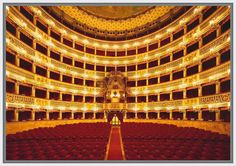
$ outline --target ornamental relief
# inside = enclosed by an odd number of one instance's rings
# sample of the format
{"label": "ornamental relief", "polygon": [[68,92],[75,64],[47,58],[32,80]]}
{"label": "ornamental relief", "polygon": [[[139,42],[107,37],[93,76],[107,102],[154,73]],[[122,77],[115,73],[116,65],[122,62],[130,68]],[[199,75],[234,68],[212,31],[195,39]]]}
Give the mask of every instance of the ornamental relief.
{"label": "ornamental relief", "polygon": [[195,75],[192,76],[188,77],[187,76],[184,80],[184,83],[191,84],[197,82],[199,79],[199,74]]}
{"label": "ornamental relief", "polygon": [[223,94],[219,95],[216,95],[207,97],[203,97],[199,98],[199,104],[206,104],[219,103],[230,102],[230,94]]}
{"label": "ornamental relief", "polygon": [[7,94],[6,97],[6,102],[13,103],[29,104],[34,104],[34,99],[31,97],[22,96],[18,95]]}
{"label": "ornamental relief", "polygon": [[48,84],[48,82],[49,82],[47,78],[35,75],[34,74],[35,78],[36,79],[34,79],[36,83],[43,84]]}
{"label": "ornamental relief", "polygon": [[199,101],[199,99],[197,98],[195,99],[191,99],[183,100],[183,106],[189,106],[198,105]]}
{"label": "ornamental relief", "polygon": [[186,63],[192,62],[194,58],[195,57],[199,56],[198,53],[199,52],[194,52],[192,53],[187,56],[183,57],[183,62]]}
{"label": "ornamental relief", "polygon": [[35,98],[35,105],[40,106],[48,106],[49,105],[49,101],[48,100],[40,99]]}

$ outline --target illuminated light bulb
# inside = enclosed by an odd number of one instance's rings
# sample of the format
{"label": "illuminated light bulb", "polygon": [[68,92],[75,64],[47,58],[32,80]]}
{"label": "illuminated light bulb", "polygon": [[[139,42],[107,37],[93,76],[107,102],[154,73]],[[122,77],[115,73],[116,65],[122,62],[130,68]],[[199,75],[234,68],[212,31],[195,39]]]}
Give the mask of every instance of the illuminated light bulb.
{"label": "illuminated light bulb", "polygon": [[228,101],[227,106],[230,107],[230,102],[229,103]]}
{"label": "illuminated light bulb", "polygon": [[10,43],[10,39],[8,38],[6,38],[6,43],[9,44]]}
{"label": "illuminated light bulb", "polygon": [[228,68],[227,73],[230,74],[230,69],[229,70]]}
{"label": "illuminated light bulb", "polygon": [[85,90],[81,93],[86,94],[88,93],[87,90]]}
{"label": "illuminated light bulb", "polygon": [[85,73],[83,76],[86,78],[89,76]]}
{"label": "illuminated light bulb", "polygon": [[50,106],[48,106],[47,109],[50,110],[54,109],[54,107]]}
{"label": "illuminated light bulb", "polygon": [[98,95],[98,92],[96,91],[94,91],[94,95]]}
{"label": "illuminated light bulb", "polygon": [[215,78],[213,76],[209,76],[210,81],[211,80]]}
{"label": "illuminated light bulb", "polygon": [[79,39],[78,38],[76,35],[72,35],[72,39],[75,40]]}
{"label": "illuminated light bulb", "polygon": [[84,55],[83,60],[87,61],[88,59],[89,58],[85,56]]}
{"label": "illuminated light bulb", "polygon": [[180,20],[179,23],[180,24],[182,25],[183,24],[186,22],[185,18],[184,18]]}
{"label": "illuminated light bulb", "polygon": [[65,107],[63,106],[59,106],[58,109],[61,110],[65,110]]}
{"label": "illuminated light bulb", "polygon": [[105,64],[108,64],[110,62],[106,60],[102,62]]}
{"label": "illuminated light bulb", "polygon": [[55,26],[55,24],[52,20],[48,20],[48,24],[53,27]]}
{"label": "illuminated light bulb", "polygon": [[9,6],[6,6],[6,10],[9,11],[10,10]]}
{"label": "illuminated light bulb", "polygon": [[6,75],[9,76],[10,74],[10,72],[8,71],[6,71]]}
{"label": "illuminated light bulb", "polygon": [[94,107],[93,110],[96,111],[99,109],[96,107]]}
{"label": "illuminated light bulb", "polygon": [[95,47],[98,47],[100,45],[97,43],[93,43],[94,48]]}
{"label": "illuminated light bulb", "polygon": [[54,64],[49,64],[50,67],[53,68],[55,67]]}
{"label": "illuminated light bulb", "polygon": [[128,44],[124,44],[123,47],[126,48],[130,47],[130,45]]}
{"label": "illuminated light bulb", "polygon": [[72,90],[73,93],[78,93],[78,90]]}
{"label": "illuminated light bulb", "polygon": [[88,108],[84,106],[82,109],[83,111],[87,111]]}
{"label": "illuminated light bulb", "polygon": [[75,111],[78,109],[75,107],[70,107],[70,110]]}
{"label": "illuminated light bulb", "polygon": [[227,42],[231,41],[230,40],[230,35],[227,39]]}
{"label": "illuminated light bulb", "polygon": [[159,74],[161,72],[159,71],[155,71],[155,74]]}
{"label": "illuminated light bulb", "polygon": [[134,95],[137,95],[138,93],[137,89],[136,91],[133,92]]}
{"label": "illuminated light bulb", "polygon": [[60,68],[60,71],[65,72],[67,71],[63,68]]}
{"label": "illuminated light bulb", "polygon": [[126,60],[124,60],[123,63],[126,64],[129,62]]}
{"label": "illuminated light bulb", "polygon": [[148,111],[150,109],[148,107],[144,107],[144,111]]}
{"label": "illuminated light bulb", "polygon": [[26,23],[22,21],[21,24],[21,25],[23,28],[27,27],[27,24]]}
{"label": "illuminated light bulb", "polygon": [[213,106],[209,104],[208,107],[208,108],[212,108]]}
{"label": "illuminated light bulb", "polygon": [[145,73],[144,76],[144,77],[148,77],[149,75],[149,73]]}
{"label": "illuminated light bulb", "polygon": [[215,23],[214,20],[212,20],[209,22],[211,26],[212,25]]}
{"label": "illuminated light bulb", "polygon": [[144,90],[145,95],[146,94],[149,93],[149,90]]}
{"label": "illuminated light bulb", "polygon": [[113,61],[113,64],[118,64],[120,62],[116,61]]}
{"label": "illuminated light bulb", "polygon": [[160,91],[157,89],[156,88],[155,93],[158,93]]}
{"label": "illuminated light bulb", "polygon": [[109,45],[107,44],[103,44],[102,47],[105,48],[109,48]]}
{"label": "illuminated light bulb", "polygon": [[66,88],[61,88],[60,87],[61,91],[66,91]]}
{"label": "illuminated light bulb", "polygon": [[160,110],[160,107],[156,107],[153,109],[157,110]]}
{"label": "illuminated light bulb", "polygon": [[161,37],[158,33],[155,37],[155,39],[159,39]]}
{"label": "illuminated light bulb", "polygon": [[141,43],[138,42],[136,42],[132,44],[134,45],[132,46],[137,46]]}
{"label": "illuminated light bulb", "polygon": [[172,28],[170,28],[166,30],[168,31],[166,32],[171,33],[172,32]]}
{"label": "illuminated light bulb", "polygon": [[85,44],[88,44],[90,42],[86,39],[85,39],[81,41]]}
{"label": "illuminated light bulb", "polygon": [[118,49],[120,47],[118,45],[114,45],[112,46],[114,49]]}
{"label": "illuminated light bulb", "polygon": [[198,7],[194,9],[194,14],[198,13],[199,9]]}
{"label": "illuminated light bulb", "polygon": [[50,40],[48,43],[49,47],[54,47],[55,46],[54,43],[53,44]]}
{"label": "illuminated light bulb", "polygon": [[152,40],[150,39],[145,39],[144,42],[146,44],[150,42]]}

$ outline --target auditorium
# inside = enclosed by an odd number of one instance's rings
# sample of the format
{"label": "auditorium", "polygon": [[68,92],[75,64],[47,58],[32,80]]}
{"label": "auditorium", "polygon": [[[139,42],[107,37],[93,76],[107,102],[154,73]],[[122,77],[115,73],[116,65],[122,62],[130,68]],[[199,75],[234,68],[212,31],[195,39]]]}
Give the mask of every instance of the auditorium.
{"label": "auditorium", "polygon": [[5,144],[3,152],[5,157],[5,162],[56,162],[60,161],[71,162],[174,162],[188,161],[197,162],[232,162],[232,86],[231,72],[232,58],[231,34],[232,24],[231,5],[222,4],[202,5],[162,5],[158,4],[120,5],[67,5],[60,4],[54,5],[22,5],[5,5],[4,31],[5,37],[4,62],[5,84],[4,136]]}

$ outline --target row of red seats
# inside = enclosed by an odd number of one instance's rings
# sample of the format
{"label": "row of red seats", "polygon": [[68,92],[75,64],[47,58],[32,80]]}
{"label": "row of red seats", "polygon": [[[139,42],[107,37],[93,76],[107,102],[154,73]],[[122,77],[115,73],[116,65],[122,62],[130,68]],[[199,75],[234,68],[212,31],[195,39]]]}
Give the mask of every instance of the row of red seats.
{"label": "row of red seats", "polygon": [[57,126],[53,128],[40,128],[22,132],[10,135],[7,136],[6,153],[7,160],[104,160],[105,156],[106,148],[109,137],[110,130],[111,126],[106,123],[83,123],[79,124],[75,124],[63,125]]}
{"label": "row of red seats", "polygon": [[124,145],[125,156],[127,160],[230,160],[230,137],[223,135],[190,127],[188,128],[177,127],[173,125],[150,123],[122,123],[121,126],[121,133]]}

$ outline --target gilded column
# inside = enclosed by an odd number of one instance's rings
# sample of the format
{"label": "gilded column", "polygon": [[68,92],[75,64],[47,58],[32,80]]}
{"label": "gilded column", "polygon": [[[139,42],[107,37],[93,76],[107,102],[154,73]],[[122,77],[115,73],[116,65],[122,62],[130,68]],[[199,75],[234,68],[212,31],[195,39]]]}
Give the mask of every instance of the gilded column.
{"label": "gilded column", "polygon": [[138,119],[137,112],[135,112],[135,119]]}
{"label": "gilded column", "polygon": [[158,111],[157,114],[157,119],[161,119],[160,115],[160,111]]}
{"label": "gilded column", "polygon": [[46,112],[46,120],[50,120],[49,111],[48,109]]}
{"label": "gilded column", "polygon": [[187,97],[187,90],[185,88],[183,91],[183,99],[186,99]]}
{"label": "gilded column", "polygon": [[71,111],[71,118],[70,119],[74,120],[74,113],[75,112]]}
{"label": "gilded column", "polygon": [[127,119],[127,112],[125,110],[124,115],[124,119]]}
{"label": "gilded column", "polygon": [[19,54],[17,54],[16,59],[16,66],[19,67],[20,65],[20,61]]}
{"label": "gilded column", "polygon": [[173,92],[171,90],[170,95],[170,100],[173,100]]}
{"label": "gilded column", "polygon": [[187,71],[186,66],[183,71],[183,77],[185,78],[187,75]]}
{"label": "gilded column", "polygon": [[217,109],[215,112],[215,120],[217,121],[221,121],[220,112],[221,111]]}
{"label": "gilded column", "polygon": [[14,111],[14,121],[19,121],[19,112],[16,108]]}
{"label": "gilded column", "polygon": [[148,110],[146,113],[146,119],[149,119],[148,114]]}
{"label": "gilded column", "polygon": [[19,40],[20,38],[20,33],[21,27],[17,27],[16,30],[16,36]]}
{"label": "gilded column", "polygon": [[85,119],[85,112],[83,110],[82,115],[82,119]]}
{"label": "gilded column", "polygon": [[19,95],[19,86],[20,86],[18,82],[16,82],[15,86],[16,84],[15,89],[15,94]]}
{"label": "gilded column", "polygon": [[59,115],[58,119],[61,120],[62,118],[62,111],[60,109],[59,114]]}
{"label": "gilded column", "polygon": [[50,99],[50,93],[49,89],[47,89],[46,94],[46,99]]}
{"label": "gilded column", "polygon": [[187,120],[186,113],[186,109],[183,113],[183,120]]}
{"label": "gilded column", "polygon": [[96,112],[94,110],[93,115],[93,119],[96,119]]}
{"label": "gilded column", "polygon": [[35,95],[35,88],[36,87],[32,86],[32,92],[31,96],[34,97],[35,97],[36,93]]}
{"label": "gilded column", "polygon": [[169,113],[169,119],[172,120],[173,119],[172,114],[172,110],[170,110]]}
{"label": "gilded column", "polygon": [[216,66],[220,65],[220,53],[217,53],[216,60]]}
{"label": "gilded column", "polygon": [[62,92],[60,90],[59,95],[59,100],[62,100]]}
{"label": "gilded column", "polygon": [[200,121],[204,120],[202,118],[202,110],[199,110],[198,113],[198,120]]}
{"label": "gilded column", "polygon": [[198,72],[202,72],[202,64],[201,61],[198,65]]}
{"label": "gilded column", "polygon": [[202,85],[198,86],[198,96],[201,97],[202,95],[202,86],[200,86]]}
{"label": "gilded column", "polygon": [[31,120],[34,121],[35,119],[35,110],[32,110],[31,113]]}
{"label": "gilded column", "polygon": [[220,82],[218,80],[216,83],[216,94],[219,94],[220,92]]}

